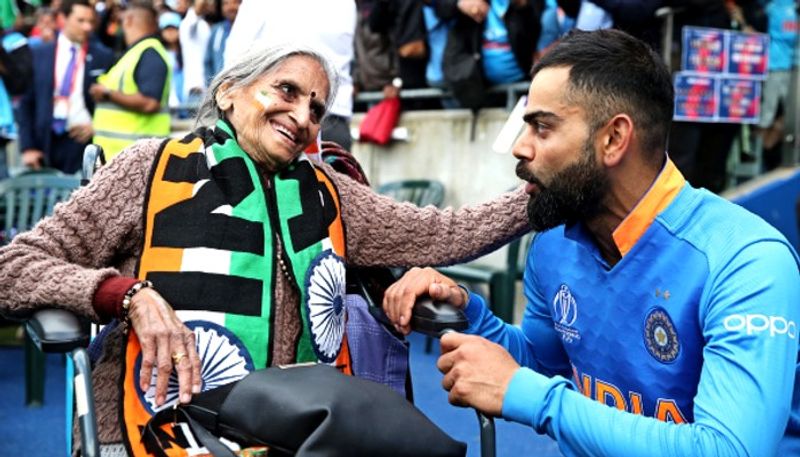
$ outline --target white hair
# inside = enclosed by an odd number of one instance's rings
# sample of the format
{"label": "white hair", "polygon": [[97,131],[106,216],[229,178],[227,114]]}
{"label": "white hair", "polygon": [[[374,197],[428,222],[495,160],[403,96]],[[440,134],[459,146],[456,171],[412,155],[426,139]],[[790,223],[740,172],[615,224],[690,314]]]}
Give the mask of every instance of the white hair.
{"label": "white hair", "polygon": [[256,46],[238,56],[230,66],[220,72],[210,83],[204,99],[198,110],[195,120],[195,127],[202,126],[213,126],[217,119],[222,118],[224,114],[217,102],[217,97],[222,86],[226,86],[225,91],[227,92],[248,86],[263,76],[271,73],[283,62],[292,56],[308,56],[318,61],[323,68],[329,83],[329,91],[325,100],[326,115],[334,99],[338,88],[338,73],[328,59],[319,51],[309,46],[286,43],[272,46]]}

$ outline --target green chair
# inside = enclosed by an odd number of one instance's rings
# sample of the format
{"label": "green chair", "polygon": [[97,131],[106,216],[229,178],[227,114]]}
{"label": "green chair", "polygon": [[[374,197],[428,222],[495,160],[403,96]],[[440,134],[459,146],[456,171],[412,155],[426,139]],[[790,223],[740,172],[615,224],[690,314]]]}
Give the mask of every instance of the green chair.
{"label": "green chair", "polygon": [[421,207],[432,205],[440,208],[444,200],[445,191],[444,186],[441,182],[433,180],[403,180],[401,181],[390,182],[379,186],[377,192],[380,194],[389,196],[398,201],[405,202],[410,202]]}
{"label": "green chair", "polygon": [[[66,200],[79,185],[79,178],[65,175],[55,171],[26,173],[0,182],[0,246],[9,243],[17,234],[31,229],[39,220],[51,214],[56,203]],[[35,349],[31,340],[26,335],[25,346],[26,404],[30,406],[42,405],[44,393],[44,355]]]}
{"label": "green chair", "polygon": [[9,243],[18,233],[29,230],[40,220],[47,215],[51,214],[56,203],[66,200],[79,185],[79,178],[65,175],[58,172],[35,172],[20,175],[0,182],[0,213],[2,234],[0,234],[0,245]]}

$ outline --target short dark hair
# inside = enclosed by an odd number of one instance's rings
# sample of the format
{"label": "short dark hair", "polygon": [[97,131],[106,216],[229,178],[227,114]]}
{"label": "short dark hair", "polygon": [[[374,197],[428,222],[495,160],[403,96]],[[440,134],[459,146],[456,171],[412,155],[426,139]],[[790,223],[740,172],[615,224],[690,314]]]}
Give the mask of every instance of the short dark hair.
{"label": "short dark hair", "polygon": [[[584,106],[590,119],[590,128],[594,131],[616,114],[623,113],[629,114],[639,128],[642,147],[646,154],[665,151],[674,107],[674,91],[670,74],[662,60],[647,44],[619,30],[605,29],[590,32],[575,30],[563,38],[533,66],[531,73],[532,77],[545,68],[554,67],[570,67],[567,96],[570,101]],[[646,157],[660,163],[661,155]]]}
{"label": "short dark hair", "polygon": [[94,9],[88,0],[64,0],[60,6],[59,11],[67,18],[72,12],[74,6],[78,5],[88,7],[94,11]]}

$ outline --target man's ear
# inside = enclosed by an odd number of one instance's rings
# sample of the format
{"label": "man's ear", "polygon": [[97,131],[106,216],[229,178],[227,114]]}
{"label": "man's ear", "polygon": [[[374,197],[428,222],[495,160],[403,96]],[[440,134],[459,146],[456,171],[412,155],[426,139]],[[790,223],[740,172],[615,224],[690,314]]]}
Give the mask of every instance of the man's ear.
{"label": "man's ear", "polygon": [[631,118],[626,114],[617,114],[600,130],[603,132],[601,138],[602,142],[600,146],[602,160],[605,166],[610,167],[617,166],[627,153],[633,140],[634,124]]}
{"label": "man's ear", "polygon": [[231,82],[225,82],[220,85],[216,92],[215,96],[215,100],[218,106],[223,112],[227,112],[233,105],[232,91],[229,90],[231,86]]}

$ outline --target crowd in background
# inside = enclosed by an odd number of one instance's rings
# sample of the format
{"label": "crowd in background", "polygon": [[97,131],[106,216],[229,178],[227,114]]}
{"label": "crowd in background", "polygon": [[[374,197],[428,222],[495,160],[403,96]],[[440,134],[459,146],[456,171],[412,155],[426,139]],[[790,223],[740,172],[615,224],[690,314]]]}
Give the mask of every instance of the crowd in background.
{"label": "crowd in background", "polygon": [[[160,104],[162,87],[167,95],[159,110],[169,107],[173,116],[186,117],[200,101],[211,78],[224,67],[225,61],[250,46],[253,41],[275,41],[306,37],[319,44],[341,72],[338,94],[322,132],[350,149],[349,125],[355,94],[382,90],[385,98],[397,96],[401,89],[432,87],[445,89],[446,97],[423,100],[404,100],[404,109],[473,108],[505,105],[505,100],[493,100],[489,87],[528,80],[529,67],[570,29],[621,28],[660,51],[663,29],[657,10],[666,6],[674,8],[674,56],[679,56],[680,32],[683,24],[766,33],[771,37],[769,76],[764,89],[764,107],[757,134],[763,136],[768,168],[777,165],[776,153],[770,154],[779,144],[797,33],[797,2],[793,0],[441,0],[310,0],[287,2],[272,0],[156,0],[147,2],[156,14],[153,29],[143,29],[161,42],[141,58],[151,64],[133,63],[142,79],[131,85]],[[33,88],[19,82],[36,81],[21,50],[34,49],[56,42],[68,21],[60,0],[0,0],[0,20],[5,31],[1,70],[9,103],[18,104]],[[725,159],[740,125],[675,122],[669,152],[691,182],[718,192],[724,187]],[[117,61],[130,52],[132,43],[126,39],[125,11],[142,2],[130,0],[90,0],[93,13],[87,42],[104,46]],[[90,112],[96,103],[134,112],[141,122],[142,114],[155,115],[139,108],[105,89],[87,86],[86,107]],[[17,130],[0,92],[0,137],[16,138]],[[73,165],[64,166],[39,147],[41,162],[73,173]],[[110,132],[112,137],[156,132],[153,119],[145,132]],[[85,145],[87,132],[68,140]],[[153,63],[161,55],[167,73],[159,78],[161,64]],[[5,175],[4,160],[0,160],[0,177]],[[36,164],[28,156],[25,165]]]}

